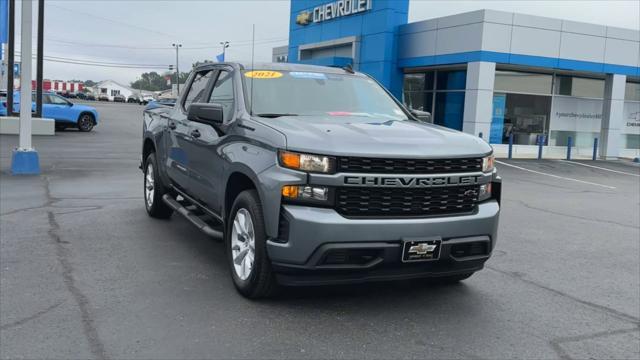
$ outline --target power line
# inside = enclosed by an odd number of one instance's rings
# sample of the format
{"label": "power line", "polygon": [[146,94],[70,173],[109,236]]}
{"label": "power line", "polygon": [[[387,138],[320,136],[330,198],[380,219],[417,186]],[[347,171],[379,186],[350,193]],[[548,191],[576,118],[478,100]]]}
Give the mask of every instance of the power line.
{"label": "power line", "polygon": [[[60,40],[48,38],[46,42],[53,42],[62,44],[66,46],[102,47],[107,48],[119,48],[133,50],[172,50],[172,47],[149,47],[130,45],[104,44],[88,43]],[[268,38],[256,41],[256,44],[265,44],[283,41],[289,38]],[[211,44],[206,46],[187,47],[183,47],[183,49],[191,50],[208,49],[216,48],[218,45]],[[252,42],[236,41],[228,41],[235,47],[250,46]]]}
{"label": "power line", "polygon": [[[153,69],[168,69],[170,65],[156,64],[123,63],[102,61],[87,60],[45,55],[43,59],[50,62],[55,62],[91,66],[107,67],[122,68],[130,68]],[[16,52],[16,56],[20,56],[20,52]],[[34,58],[37,56],[35,54],[31,56]]]}
{"label": "power line", "polygon": [[149,32],[158,34],[163,36],[170,37],[175,36],[158,30],[146,28],[141,26],[131,24],[117,20],[112,19],[99,16],[94,14],[76,10],[63,7],[58,5],[54,5],[49,2],[48,1],[47,6],[48,6],[64,10],[69,12],[73,12],[105,21],[114,23]]}

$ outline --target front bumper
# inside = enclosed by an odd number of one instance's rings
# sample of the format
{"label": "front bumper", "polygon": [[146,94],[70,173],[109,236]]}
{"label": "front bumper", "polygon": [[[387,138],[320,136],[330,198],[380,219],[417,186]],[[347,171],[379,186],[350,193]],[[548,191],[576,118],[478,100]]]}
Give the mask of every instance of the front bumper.
{"label": "front bumper", "polygon": [[[444,276],[479,271],[495,246],[499,214],[499,203],[493,199],[478,205],[473,213],[464,215],[422,218],[388,219],[351,219],[343,217],[332,209],[287,205],[283,205],[281,216],[282,222],[280,238],[267,241],[267,250],[280,282],[286,285],[315,285]],[[402,240],[408,238],[442,238],[442,246],[439,260],[414,263],[401,263]],[[326,260],[331,252],[344,250],[367,253],[367,260],[356,263],[336,264],[327,264]],[[484,253],[467,256],[459,252],[461,244],[471,244],[486,245]]]}

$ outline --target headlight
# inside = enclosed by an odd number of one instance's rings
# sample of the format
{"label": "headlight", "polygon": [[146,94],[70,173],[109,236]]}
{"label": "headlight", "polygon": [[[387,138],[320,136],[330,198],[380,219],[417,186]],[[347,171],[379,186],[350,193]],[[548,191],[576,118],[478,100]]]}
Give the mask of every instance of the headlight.
{"label": "headlight", "polygon": [[286,151],[280,151],[279,154],[280,164],[287,168],[309,172],[332,173],[335,171],[335,158],[319,155],[305,154]]}
{"label": "headlight", "polygon": [[329,188],[323,186],[303,185],[287,185],[282,187],[281,193],[284,201],[290,203],[298,203],[322,205],[331,205],[332,199]]}
{"label": "headlight", "polygon": [[489,172],[493,171],[494,167],[495,158],[493,154],[483,158],[482,167],[482,171],[485,172]]}

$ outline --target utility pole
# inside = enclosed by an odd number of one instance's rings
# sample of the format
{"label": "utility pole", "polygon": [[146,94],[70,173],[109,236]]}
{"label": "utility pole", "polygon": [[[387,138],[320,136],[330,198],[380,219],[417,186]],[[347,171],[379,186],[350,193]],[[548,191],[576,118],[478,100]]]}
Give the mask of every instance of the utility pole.
{"label": "utility pole", "polygon": [[226,52],[226,48],[230,47],[229,46],[229,42],[227,41],[223,41],[225,42],[220,42],[221,47],[222,45],[223,54],[222,52],[223,56],[222,57],[223,61],[226,61],[226,56],[225,58]]}
{"label": "utility pole", "polygon": [[182,47],[182,44],[177,43],[173,43],[172,45],[176,50],[176,77],[177,91],[177,95],[179,95],[180,91],[179,85],[180,87],[179,70],[179,64],[178,66],[179,60],[178,61],[179,55],[179,48]]}

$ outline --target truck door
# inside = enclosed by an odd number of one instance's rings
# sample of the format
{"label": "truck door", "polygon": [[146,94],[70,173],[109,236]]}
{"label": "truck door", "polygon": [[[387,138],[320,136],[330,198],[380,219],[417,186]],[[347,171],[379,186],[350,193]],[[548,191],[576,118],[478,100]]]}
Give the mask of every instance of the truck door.
{"label": "truck door", "polygon": [[[219,154],[218,148],[225,135],[220,133],[210,125],[195,122],[191,122],[192,148],[194,156],[191,169],[193,173],[194,189],[198,198],[207,204],[209,208],[217,213],[221,213],[222,202],[220,198],[221,192],[223,167],[224,161]],[[209,98],[203,102],[215,103],[223,106],[224,124],[230,123],[234,115],[234,89],[232,68],[219,70]]]}
{"label": "truck door", "polygon": [[187,117],[187,110],[190,104],[194,102],[202,102],[209,87],[209,83],[212,79],[214,71],[210,69],[201,71],[192,76],[191,81],[185,90],[185,94],[179,100],[170,116],[167,120],[168,137],[166,138],[167,160],[166,167],[168,175],[177,187],[193,196],[193,182],[191,178],[191,172],[192,160],[194,155],[190,150],[189,144],[191,140],[190,127]]}

